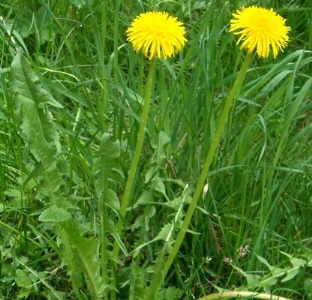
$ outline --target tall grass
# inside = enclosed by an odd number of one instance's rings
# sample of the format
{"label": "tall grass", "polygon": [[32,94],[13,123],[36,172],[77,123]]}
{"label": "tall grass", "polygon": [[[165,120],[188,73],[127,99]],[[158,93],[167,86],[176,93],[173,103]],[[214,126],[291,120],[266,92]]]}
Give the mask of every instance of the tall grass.
{"label": "tall grass", "polygon": [[[155,273],[155,263],[166,260],[173,247],[187,211],[215,133],[224,102],[233,84],[245,55],[235,44],[234,38],[228,31],[229,18],[234,10],[253,1],[119,1],[5,0],[0,3],[0,222],[0,299],[143,299]],[[290,45],[277,59],[259,60],[255,58],[250,66],[211,166],[185,238],[156,295],[156,299],[195,299],[226,290],[243,289],[297,299],[308,299],[312,296],[311,215],[312,211],[311,160],[312,11],[310,1],[257,1],[258,5],[275,8],[285,18],[292,29]],[[148,67],[148,62],[127,44],[125,29],[137,14],[151,9],[165,10],[181,19],[186,24],[188,43],[182,52],[174,59],[157,61],[152,101],[139,167],[126,211],[121,213],[120,206],[136,144]],[[122,221],[123,231],[117,226]]]}

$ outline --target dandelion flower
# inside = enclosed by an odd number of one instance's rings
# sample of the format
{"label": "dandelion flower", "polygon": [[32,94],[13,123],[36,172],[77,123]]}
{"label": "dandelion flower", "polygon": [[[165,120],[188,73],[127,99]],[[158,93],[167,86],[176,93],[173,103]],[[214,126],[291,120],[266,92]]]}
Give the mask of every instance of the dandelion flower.
{"label": "dandelion flower", "polygon": [[131,42],[134,49],[138,52],[142,51],[144,55],[150,59],[157,58],[169,58],[182,49],[186,41],[185,34],[185,29],[182,22],[180,22],[174,17],[165,12],[147,12],[139,15],[134,19],[127,31],[127,39]]}
{"label": "dandelion flower", "polygon": [[241,43],[240,48],[245,49],[249,52],[253,52],[255,50],[259,57],[267,58],[272,51],[274,59],[279,52],[283,51],[289,40],[288,33],[291,28],[285,25],[285,19],[280,16],[271,9],[261,8],[262,7],[250,6],[252,7],[243,8],[235,12],[230,23],[230,32],[240,36],[237,43]]}

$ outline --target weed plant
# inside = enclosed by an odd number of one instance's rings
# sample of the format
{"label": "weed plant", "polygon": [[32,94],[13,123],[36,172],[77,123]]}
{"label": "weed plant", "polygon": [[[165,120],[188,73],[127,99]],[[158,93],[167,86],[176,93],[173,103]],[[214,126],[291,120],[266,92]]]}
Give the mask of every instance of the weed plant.
{"label": "weed plant", "polygon": [[[161,285],[155,292],[158,300],[193,299],[213,299],[205,296],[214,293],[240,290],[278,295],[293,299],[312,299],[312,154],[311,115],[312,101],[312,8],[310,0],[241,1],[187,0],[182,1],[128,0],[103,1],[87,0],[2,0],[0,6],[0,299],[131,299],[146,299],[146,292],[157,271],[157,262],[167,259],[174,246],[213,139],[224,104],[246,55],[236,44],[235,36],[229,32],[229,21],[233,12],[245,5],[257,5],[274,9],[286,19],[291,28],[289,46],[276,58],[259,59],[255,57],[250,65],[208,173],[196,207],[182,244]],[[151,106],[144,142],[134,186],[125,212],[121,214],[120,205],[135,150],[146,79],[150,62],[131,48],[126,36],[127,27],[139,13],[151,10],[166,11],[185,23],[188,42],[179,54],[167,60],[157,60]]]}

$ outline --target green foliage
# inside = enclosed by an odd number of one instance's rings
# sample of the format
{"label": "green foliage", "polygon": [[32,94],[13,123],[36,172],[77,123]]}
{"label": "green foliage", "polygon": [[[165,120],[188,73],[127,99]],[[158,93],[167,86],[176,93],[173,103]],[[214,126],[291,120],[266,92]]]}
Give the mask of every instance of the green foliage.
{"label": "green foliage", "polygon": [[21,121],[20,127],[26,144],[26,148],[29,148],[30,152],[45,171],[43,178],[45,193],[49,195],[57,191],[61,183],[62,178],[57,170],[56,157],[60,148],[59,136],[52,121],[52,115],[49,109],[53,107],[61,109],[62,107],[42,85],[39,77],[31,69],[30,65],[23,56],[19,52],[15,57],[12,63],[12,92],[14,93],[16,101],[16,112]]}
{"label": "green foliage", "polygon": [[39,217],[39,221],[46,222],[63,222],[69,220],[71,217],[69,213],[65,210],[62,208],[57,207],[56,205],[52,205],[52,206],[44,210]]}
{"label": "green foliage", "polygon": [[[83,238],[79,229],[79,225],[72,222],[67,222],[63,227],[61,234],[63,238],[65,249],[64,253],[62,257],[64,261],[69,267],[69,271],[76,285],[80,274],[84,275],[88,289],[90,292],[92,299],[101,299],[103,292],[106,287],[101,277],[100,271],[101,265],[98,263],[99,259],[99,239]],[[82,283],[78,282],[77,288],[81,288]]]}
{"label": "green foliage", "polygon": [[[191,199],[225,99],[238,72],[244,53],[237,48],[227,28],[231,13],[243,4],[254,4],[256,1],[176,1],[2,0],[0,8],[0,299],[105,299],[143,299],[153,275],[158,272],[155,263],[167,260]],[[254,61],[249,70],[216,157],[208,174],[208,180],[181,248],[157,296],[160,300],[195,299],[217,291],[245,288],[259,292],[268,292],[295,299],[310,299],[312,295],[311,259],[312,197],[311,153],[312,17],[310,1],[263,1],[256,4],[276,8],[287,20],[287,24],[292,27],[290,44],[276,60]],[[120,236],[120,205],[135,147],[147,70],[145,60],[131,49],[126,41],[125,29],[135,15],[153,8],[168,11],[186,23],[188,44],[180,55],[167,61],[158,61],[150,115],[135,185],[123,222],[124,230]],[[114,246],[120,250],[117,256]]]}
{"label": "green foliage", "polygon": [[287,283],[288,287],[289,287],[290,282],[299,277],[300,278],[304,273],[305,269],[311,267],[311,258],[307,254],[301,258],[295,257],[285,253],[282,253],[289,259],[289,263],[284,267],[279,267],[270,265],[268,261],[264,258],[260,256],[257,257],[260,262],[264,264],[267,268],[269,272],[264,272],[260,275],[256,275],[251,273],[247,273],[240,269],[235,266],[233,266],[235,270],[242,274],[247,280],[247,287],[249,290],[262,289],[266,292],[270,293],[275,290],[279,289]]}

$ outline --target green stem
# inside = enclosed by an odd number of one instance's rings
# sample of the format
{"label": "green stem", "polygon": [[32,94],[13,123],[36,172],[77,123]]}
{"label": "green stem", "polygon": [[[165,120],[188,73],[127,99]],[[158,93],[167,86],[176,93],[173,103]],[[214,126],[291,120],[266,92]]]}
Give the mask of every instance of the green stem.
{"label": "green stem", "polygon": [[[139,130],[137,137],[135,152],[132,160],[125,189],[123,196],[121,200],[120,213],[120,217],[117,226],[117,233],[122,236],[124,218],[125,218],[129,202],[131,196],[136,175],[139,163],[141,157],[145,134],[151,103],[153,89],[154,85],[154,80],[156,60],[152,60],[149,67],[149,71],[145,88],[144,99],[144,103],[140,121],[140,125]],[[113,257],[117,257],[119,254],[119,248],[117,243],[115,241],[113,251]],[[116,295],[114,289],[111,294],[111,298],[112,300],[116,299]],[[115,274],[111,274],[113,275],[112,283],[115,288],[116,285],[115,278]]]}
{"label": "green stem", "polygon": [[141,117],[140,126],[137,138],[136,146],[134,156],[131,164],[125,189],[121,202],[120,215],[122,220],[125,216],[129,201],[133,187],[133,185],[141,155],[144,141],[145,134],[150,108],[152,92],[154,84],[155,64],[155,60],[153,60],[150,65],[149,72],[147,79],[145,90],[144,99],[144,104],[142,113]]}
{"label": "green stem", "polygon": [[[107,4],[101,3],[100,11],[101,15],[100,22],[99,26],[100,30],[94,30],[95,34],[96,48],[97,49],[98,65],[99,81],[101,89],[101,95],[97,99],[98,124],[102,132],[106,131],[107,127],[106,114],[107,116],[107,107],[109,91],[108,80],[108,74],[107,69],[105,63],[106,45],[107,29]],[[95,22],[99,22],[96,19]]]}
{"label": "green stem", "polygon": [[209,169],[216,153],[225,129],[231,109],[239,93],[247,71],[252,59],[252,55],[248,53],[240,70],[232,88],[225,101],[224,107],[218,122],[217,128],[215,134],[212,138],[212,141],[203,168],[196,186],[194,194],[179,232],[174,245],[170,252],[168,257],[163,267],[161,268],[156,267],[155,269],[163,269],[160,275],[155,273],[150,285],[147,289],[145,300],[151,300],[155,299],[156,294],[177,254],[184,239],[187,230],[189,226],[194,212],[197,206],[198,201],[203,190],[204,185],[208,175]]}
{"label": "green stem", "polygon": [[242,297],[251,297],[254,299],[276,300],[291,300],[291,299],[278,296],[276,296],[269,294],[253,292],[245,291],[228,291],[230,292],[226,292],[211,294],[207,296],[203,297],[197,300],[217,300],[237,297],[241,298]]}

